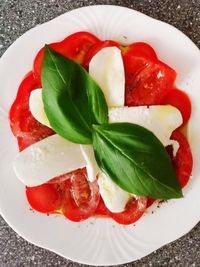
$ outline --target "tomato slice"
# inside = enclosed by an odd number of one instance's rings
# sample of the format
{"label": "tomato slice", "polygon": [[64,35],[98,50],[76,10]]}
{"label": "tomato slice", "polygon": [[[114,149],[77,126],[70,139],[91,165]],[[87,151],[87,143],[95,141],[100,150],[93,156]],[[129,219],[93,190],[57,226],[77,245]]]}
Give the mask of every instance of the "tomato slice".
{"label": "tomato slice", "polygon": [[17,96],[10,110],[9,116],[10,120],[10,125],[13,133],[17,138],[20,151],[24,149],[34,143],[44,138],[53,134],[53,130],[43,125],[36,120],[32,115],[29,108],[29,99],[31,91],[39,87],[35,80],[32,72],[29,72],[25,77],[19,87],[18,91]]}
{"label": "tomato slice", "polygon": [[76,221],[76,222],[87,219],[88,218],[94,214],[97,207],[98,206],[100,197],[99,190],[96,180],[95,182],[89,182],[87,179],[86,169],[82,169],[74,172],[71,178],[65,182],[65,190],[63,203],[63,207],[62,209],[65,216],[72,221]]}
{"label": "tomato slice", "polygon": [[[125,61],[129,60],[131,61],[135,59],[136,57],[149,59],[155,61],[157,60],[157,56],[154,50],[149,44],[142,42],[137,42],[132,44],[131,44],[127,46],[120,46],[120,47],[122,51],[123,57]],[[134,57],[134,59],[131,58]]]}
{"label": "tomato slice", "polygon": [[11,107],[9,115],[10,122],[10,126],[13,133],[16,137],[21,133],[21,130],[25,127],[22,122],[21,124],[22,119],[20,117],[21,115],[23,118],[23,113],[25,113],[25,115],[23,119],[24,121],[26,120],[27,104],[28,103],[31,91],[37,88],[37,84],[35,80],[34,81],[33,73],[31,72],[29,72],[24,78],[19,86],[16,98]]}
{"label": "tomato slice", "polygon": [[187,94],[182,91],[178,89],[173,89],[164,97],[162,102],[160,103],[163,104],[168,104],[173,106],[177,108],[181,113],[183,118],[183,122],[182,126],[186,124],[188,121],[191,115],[191,103],[189,98]]}
{"label": "tomato slice", "polygon": [[[91,48],[94,45],[100,41],[98,38],[91,34],[87,32],[78,32],[69,36],[63,40],[63,41],[50,44],[49,44],[53,49],[67,57],[81,64],[83,63],[85,56]],[[33,68],[34,75],[36,80],[40,85],[41,87],[41,77],[42,61],[44,52],[44,48],[42,48],[38,53],[34,61]]]}
{"label": "tomato slice", "polygon": [[176,140],[179,144],[179,148],[175,157],[171,156],[172,158],[173,165],[177,175],[179,181],[182,188],[187,184],[190,178],[192,170],[193,164],[193,160],[191,150],[188,142],[185,136],[178,130],[177,130],[173,132],[171,138],[172,140]]}
{"label": "tomato slice", "polygon": [[111,218],[113,219],[120,224],[122,224],[126,225],[131,224],[137,221],[144,213],[146,209],[147,205],[148,198],[146,197],[140,197],[137,199],[134,198],[129,201],[126,206],[125,211],[124,211],[120,213],[110,213]]}
{"label": "tomato slice", "polygon": [[155,52],[152,47],[145,43],[134,43],[122,49],[122,53],[125,71],[125,104],[129,106],[152,105],[160,104],[164,96],[168,91],[172,89],[176,76],[176,72],[171,68],[162,62],[158,60]]}
{"label": "tomato slice", "polygon": [[26,195],[29,203],[32,208],[40,212],[45,213],[53,213],[60,209],[61,208],[62,200],[62,192],[60,188],[59,184],[44,184],[39,186],[33,187],[26,187]]}
{"label": "tomato slice", "polygon": [[154,105],[162,104],[162,101],[165,96],[173,87],[174,82],[176,77],[176,72],[171,68],[165,64],[160,61],[156,61],[154,62],[144,58],[138,58],[132,57],[128,60],[124,59],[125,71],[125,81],[126,79],[125,88],[125,104],[129,106]]}
{"label": "tomato slice", "polygon": [[93,56],[102,49],[106,47],[112,47],[110,46],[120,47],[120,45],[116,42],[111,40],[107,40],[105,41],[101,41],[96,44],[90,49],[86,55],[84,60],[83,65],[87,70],[89,66],[89,64]]}

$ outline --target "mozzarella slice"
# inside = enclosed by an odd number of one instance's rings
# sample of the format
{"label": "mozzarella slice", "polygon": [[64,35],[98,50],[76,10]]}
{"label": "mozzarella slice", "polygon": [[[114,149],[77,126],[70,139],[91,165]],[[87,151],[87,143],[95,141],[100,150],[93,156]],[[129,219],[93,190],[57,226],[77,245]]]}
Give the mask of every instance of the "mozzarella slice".
{"label": "mozzarella slice", "polygon": [[92,77],[95,80],[102,90],[106,99],[108,106],[111,107],[124,106],[125,82],[124,67],[122,58],[121,54],[121,50],[116,47],[107,47],[100,50],[92,59],[89,64],[89,73]]}
{"label": "mozzarella slice", "polygon": [[127,192],[122,189],[118,186],[109,178],[103,173],[101,173],[98,178],[98,180],[99,190],[102,197],[106,206],[111,212],[116,213],[124,211],[126,205],[131,196],[130,193]]}
{"label": "mozzarella slice", "polygon": [[81,151],[86,162],[86,167],[88,176],[88,180],[91,182],[93,182],[96,178],[99,173],[100,173],[100,169],[96,161],[94,154],[93,146],[91,145],[80,145]]}
{"label": "mozzarella slice", "polygon": [[181,125],[183,120],[180,111],[176,108],[170,105],[158,105],[156,106],[149,106],[151,107],[144,106],[134,107],[112,108],[109,111],[109,120],[111,123],[118,122],[127,122],[137,124],[146,128],[155,134],[156,137],[162,142],[164,146],[173,145],[173,152],[175,156],[180,144],[174,140],[171,140],[170,137],[173,131]]}
{"label": "mozzarella slice", "polygon": [[29,107],[32,114],[34,118],[40,122],[40,123],[49,127],[51,127],[48,119],[45,113],[44,109],[44,105],[42,99],[42,89],[36,89],[31,92],[29,100]]}
{"label": "mozzarella slice", "polygon": [[48,181],[53,178],[86,166],[86,163],[80,149],[80,145],[71,142],[66,140],[59,136],[60,135],[55,134],[40,141],[32,145],[24,150],[18,154],[13,163],[14,170],[17,176],[25,185],[30,186],[36,186],[44,183]]}

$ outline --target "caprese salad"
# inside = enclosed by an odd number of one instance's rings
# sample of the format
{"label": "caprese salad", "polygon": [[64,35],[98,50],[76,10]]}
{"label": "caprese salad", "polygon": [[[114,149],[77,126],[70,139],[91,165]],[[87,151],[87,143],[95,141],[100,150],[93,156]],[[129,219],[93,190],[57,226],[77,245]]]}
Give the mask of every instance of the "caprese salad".
{"label": "caprese salad", "polygon": [[34,59],[33,70],[28,73],[20,84],[16,98],[10,110],[10,125],[13,133],[17,139],[20,152],[14,160],[13,167],[16,175],[26,187],[26,196],[31,207],[35,210],[45,213],[59,213],[73,221],[80,221],[97,215],[110,217],[121,224],[131,224],[140,218],[155,199],[183,198],[182,189],[187,183],[192,173],[192,155],[187,139],[181,131],[187,125],[191,112],[191,104],[187,95],[175,87],[176,72],[171,67],[160,61],[152,47],[146,43],[138,42],[126,46],[111,40],[102,41],[88,32],[78,32],[69,36],[60,42],[50,44],[41,49]]}

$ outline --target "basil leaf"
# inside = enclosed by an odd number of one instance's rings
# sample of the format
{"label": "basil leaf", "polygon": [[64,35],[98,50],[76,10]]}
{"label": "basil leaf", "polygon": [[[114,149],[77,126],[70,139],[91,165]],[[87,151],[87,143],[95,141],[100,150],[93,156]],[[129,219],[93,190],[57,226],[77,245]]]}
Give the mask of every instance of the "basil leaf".
{"label": "basil leaf", "polygon": [[51,126],[55,131],[57,133],[63,137],[75,143],[84,144],[88,144],[92,143],[92,124],[108,123],[108,110],[105,98],[100,88],[90,76],[80,65],[58,53],[46,45],[45,50],[42,71],[42,83],[43,91],[42,89],[44,108]]}
{"label": "basil leaf", "polygon": [[102,125],[93,125],[93,143],[96,160],[103,172],[107,175],[124,190],[139,196],[146,196],[157,199],[163,199],[178,198],[182,197],[182,192],[170,159],[163,145],[152,132],[138,125],[129,123],[112,123],[114,124]]}

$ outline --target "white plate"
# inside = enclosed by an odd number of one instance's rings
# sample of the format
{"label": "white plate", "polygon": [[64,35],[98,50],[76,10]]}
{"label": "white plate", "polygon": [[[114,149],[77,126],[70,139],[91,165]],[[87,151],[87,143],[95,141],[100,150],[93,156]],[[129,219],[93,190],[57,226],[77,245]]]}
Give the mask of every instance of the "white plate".
{"label": "white plate", "polygon": [[[200,125],[199,121],[200,115],[199,99],[200,95],[200,53],[197,47],[181,32],[169,25],[153,19],[133,10],[121,7],[111,6],[90,6],[69,12],[51,21],[36,27],[23,35],[9,48],[0,60],[0,157],[0,208],[2,216],[16,232],[30,242],[39,246],[50,250],[69,259],[83,263],[97,265],[110,265],[126,263],[141,258],[168,243],[182,236],[194,227],[200,219],[200,163]],[[31,69],[33,59],[37,52],[44,44],[61,40],[68,35],[81,30],[88,31],[103,39],[111,39],[124,43],[129,43],[139,41],[145,41],[154,47],[160,59],[172,66],[178,73],[177,86],[188,93],[192,102],[193,110],[188,132],[194,159],[193,177],[184,192],[185,198],[178,200],[173,200],[163,205],[153,213],[149,212],[133,226],[121,226],[108,219],[93,219],[80,223],[73,223],[60,216],[48,216],[30,211],[24,192],[24,187],[16,178],[12,169],[11,163],[17,151],[17,144],[9,129],[8,112],[17,92],[17,88],[25,73]]]}

